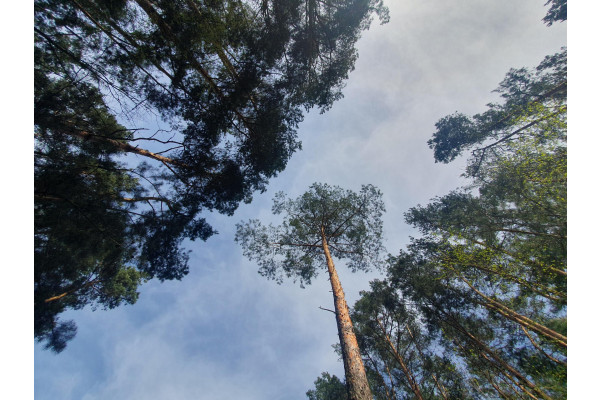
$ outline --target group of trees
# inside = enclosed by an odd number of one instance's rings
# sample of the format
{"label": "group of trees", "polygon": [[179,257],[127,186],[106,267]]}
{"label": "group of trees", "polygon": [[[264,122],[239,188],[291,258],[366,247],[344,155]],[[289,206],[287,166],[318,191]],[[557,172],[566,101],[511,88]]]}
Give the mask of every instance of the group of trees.
{"label": "group of trees", "polygon": [[[139,284],[149,279],[180,279],[188,273],[188,256],[182,246],[183,239],[208,239],[215,232],[201,215],[209,209],[231,215],[242,201],[249,202],[254,191],[264,191],[268,180],[284,169],[293,152],[301,148],[295,131],[306,110],[316,107],[324,113],[338,98],[356,59],[355,43],[376,13],[383,23],[389,18],[381,0],[249,0],[245,1],[149,0],[35,0],[35,337],[52,349],[60,352],[77,331],[73,322],[60,322],[59,313],[89,305],[110,308],[137,301]],[[430,143],[436,162],[450,162],[469,149],[471,153],[465,173],[471,184],[406,212],[405,219],[422,233],[397,255],[382,260],[382,194],[370,184],[357,192],[317,183],[295,201],[280,193],[275,198],[273,212],[284,216],[281,226],[264,226],[257,219],[238,224],[236,238],[247,257],[258,262],[261,274],[280,283],[286,276],[307,285],[324,268],[331,282],[345,381],[324,372],[307,395],[311,399],[346,399],[566,398],[566,52],[545,58],[535,71],[512,69],[497,90],[503,101],[472,117],[457,113],[440,119]],[[352,310],[348,307],[333,259],[344,259],[351,270],[385,269],[386,279],[373,281]],[[546,24],[566,20],[566,0],[550,0]],[[146,132],[133,124],[137,117],[151,115],[169,128]]]}
{"label": "group of trees", "polygon": [[[500,103],[488,105],[487,111],[471,117],[457,113],[440,119],[429,145],[433,149],[435,161],[447,163],[470,149],[465,175],[471,183],[423,206],[412,207],[405,215],[406,222],[419,229],[421,234],[395,256],[390,255],[385,263],[386,279],[373,281],[354,306],[351,316],[373,398],[380,399],[551,399],[566,398],[567,354],[567,270],[566,265],[567,219],[566,207],[567,175],[566,129],[567,99],[566,48],[559,53],[546,57],[535,70],[511,69],[496,91],[503,98]],[[344,391],[350,378],[346,370],[346,382],[325,372],[315,382],[315,388],[306,393],[313,400],[355,399],[350,390]],[[545,21],[549,23],[566,19],[566,2],[555,1]]]}
{"label": "group of trees", "polygon": [[[525,69],[511,70],[498,88],[503,104],[490,104],[486,112],[470,117],[458,113],[441,119],[430,142],[436,161],[449,162],[467,149],[473,149],[464,174],[472,183],[424,206],[413,207],[405,214],[406,222],[418,228],[422,234],[396,256],[390,256],[385,263],[380,260],[383,204],[380,191],[368,184],[358,193],[317,183],[295,200],[286,199],[282,192],[274,198],[273,214],[283,214],[283,223],[277,227],[252,220],[238,225],[237,239],[247,257],[258,262],[260,274],[281,282],[284,276],[300,280],[300,285],[310,283],[321,268],[328,270],[332,289],[346,383],[324,372],[307,395],[310,399],[429,399],[526,398],[543,399],[566,398],[566,277],[566,167],[566,50],[546,58],[533,72]],[[372,281],[350,314],[332,258],[347,259],[347,267],[354,271],[385,267],[387,279]]]}
{"label": "group of trees", "polygon": [[[35,337],[58,352],[75,333],[75,323],[59,321],[60,312],[92,305],[112,308],[121,303],[135,303],[138,285],[147,279],[181,279],[188,271],[188,254],[182,247],[183,239],[206,239],[216,233],[201,215],[208,209],[231,215],[240,202],[250,202],[253,191],[264,191],[269,178],[282,171],[292,154],[301,147],[295,131],[305,111],[315,107],[324,112],[341,96],[341,89],[358,56],[354,45],[376,13],[383,23],[389,18],[381,0],[326,1],[306,0],[249,0],[245,1],[151,0],[35,0],[35,112]],[[153,119],[160,122],[160,127],[146,125]]]}

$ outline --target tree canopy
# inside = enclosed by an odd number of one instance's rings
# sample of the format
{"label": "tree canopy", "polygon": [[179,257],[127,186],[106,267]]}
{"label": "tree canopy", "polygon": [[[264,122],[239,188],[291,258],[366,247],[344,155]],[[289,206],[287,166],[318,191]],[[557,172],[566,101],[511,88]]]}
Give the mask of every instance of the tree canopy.
{"label": "tree canopy", "polygon": [[380,191],[371,185],[364,185],[359,193],[332,185],[314,183],[307,192],[295,199],[290,199],[282,192],[276,193],[272,210],[275,215],[283,214],[283,223],[277,226],[264,225],[257,219],[238,224],[236,239],[241,245],[245,255],[251,260],[256,260],[260,267],[258,273],[281,284],[284,277],[299,280],[301,286],[308,284],[317,276],[320,270],[328,268],[322,246],[322,229],[327,240],[328,247],[333,257],[347,260],[346,266],[353,271],[368,271],[373,268],[379,268],[380,257],[383,250],[382,239],[382,215],[385,210]]}
{"label": "tree canopy", "polygon": [[453,355],[442,348],[443,338],[436,330],[428,330],[410,298],[404,296],[392,280],[375,280],[370,283],[370,290],[361,292],[361,297],[354,306],[352,317],[356,327],[358,340],[363,350],[365,363],[376,398],[385,399],[407,398],[422,399],[466,399],[473,398],[463,376],[452,361]]}
{"label": "tree canopy", "polygon": [[550,8],[547,13],[543,20],[549,27],[551,25],[555,22],[562,22],[567,20],[567,0],[548,0],[544,5],[550,5]]}
{"label": "tree canopy", "polygon": [[321,376],[314,382],[316,388],[307,391],[306,395],[309,400],[347,400],[348,398],[345,384],[335,375],[331,375],[324,371]]}
{"label": "tree canopy", "polygon": [[468,173],[474,175],[485,158],[518,138],[537,136],[541,140],[540,136],[545,132],[549,134],[562,126],[556,122],[565,119],[566,113],[567,75],[567,54],[566,48],[559,53],[546,57],[533,72],[525,68],[511,69],[495,91],[499,94],[504,102],[500,104],[488,104],[488,111],[469,117],[461,113],[449,115],[439,120],[436,124],[437,129],[428,143],[434,151],[435,162],[449,163],[466,150],[474,147]]}
{"label": "tree canopy", "polygon": [[[447,163],[471,149],[464,175],[471,183],[444,196],[434,198],[428,205],[412,207],[405,215],[406,222],[419,229],[421,237],[412,239],[407,248],[387,259],[387,279],[373,281],[354,306],[352,318],[372,391],[375,399],[410,398],[420,399],[533,398],[551,399],[566,398],[567,349],[567,256],[567,150],[567,81],[566,48],[559,53],[547,56],[535,70],[511,69],[498,88],[502,102],[488,105],[488,111],[470,117],[458,112],[440,119],[429,145],[434,151],[434,161]],[[566,19],[566,1],[547,1],[553,4],[544,20],[548,25]],[[331,386],[331,379],[324,374],[315,384],[313,394]]]}
{"label": "tree canopy", "polygon": [[[300,146],[296,131],[305,111],[317,106],[324,113],[338,98],[357,57],[355,43],[376,14],[386,23],[387,11],[380,0],[335,1],[326,3],[314,1],[154,1],[36,0],[34,33],[35,125],[35,336],[59,352],[67,340],[47,341],[65,331],[57,317],[63,310],[93,304],[109,308],[137,299],[136,287],[146,279],[181,279],[188,271],[188,255],[181,245],[183,239],[206,239],[215,233],[202,216],[203,211],[214,210],[231,216],[241,201],[250,202],[253,191],[264,191],[268,180],[284,169],[289,158]],[[62,339],[73,336],[74,324],[67,335]],[[159,126],[144,121],[159,120]]]}

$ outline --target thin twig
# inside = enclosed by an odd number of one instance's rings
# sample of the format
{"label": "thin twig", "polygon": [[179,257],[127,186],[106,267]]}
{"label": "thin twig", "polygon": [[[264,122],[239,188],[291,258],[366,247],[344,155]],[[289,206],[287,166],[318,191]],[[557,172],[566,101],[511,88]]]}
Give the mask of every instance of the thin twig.
{"label": "thin twig", "polygon": [[321,307],[320,305],[319,308],[319,309],[331,312],[337,315],[337,313],[335,311]]}

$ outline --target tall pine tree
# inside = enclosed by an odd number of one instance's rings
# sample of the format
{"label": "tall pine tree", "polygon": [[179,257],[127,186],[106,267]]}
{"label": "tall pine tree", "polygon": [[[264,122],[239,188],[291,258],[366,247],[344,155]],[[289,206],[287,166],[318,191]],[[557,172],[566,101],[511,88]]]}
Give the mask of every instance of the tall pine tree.
{"label": "tall pine tree", "polygon": [[283,193],[279,193],[274,200],[273,210],[275,214],[283,214],[284,222],[279,226],[265,226],[255,219],[238,225],[236,239],[242,246],[244,254],[252,260],[256,260],[260,266],[259,273],[280,283],[285,276],[300,280],[300,284],[309,283],[318,273],[319,269],[327,269],[334,299],[334,307],[346,378],[348,396],[350,400],[371,400],[372,396],[341,283],[334,264],[333,257],[348,259],[347,266],[353,271],[361,270],[365,271],[378,266],[379,256],[382,250],[382,215],[384,207],[380,192],[371,185],[363,186],[359,193],[323,184],[313,184],[306,193],[294,200],[286,198]]}

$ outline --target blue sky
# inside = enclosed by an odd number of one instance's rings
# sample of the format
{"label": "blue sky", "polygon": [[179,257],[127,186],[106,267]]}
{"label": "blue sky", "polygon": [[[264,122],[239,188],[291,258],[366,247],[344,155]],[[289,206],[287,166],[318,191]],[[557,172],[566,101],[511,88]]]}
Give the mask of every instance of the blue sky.
{"label": "blue sky", "polygon": [[[392,20],[382,27],[374,23],[358,43],[359,58],[344,91],[345,97],[324,114],[308,113],[298,132],[304,149],[294,155],[284,172],[270,182],[267,193],[257,194],[251,204],[241,206],[232,218],[211,213],[207,218],[220,233],[205,242],[191,243],[190,274],[179,282],[151,282],[142,287],[139,303],[108,311],[86,309],[65,314],[65,319],[73,318],[78,326],[77,336],[59,356],[34,346],[35,399],[275,399],[302,399],[323,370],[343,377],[343,366],[331,346],[338,341],[334,315],[317,307],[333,308],[329,284],[323,272],[306,290],[289,281],[279,285],[258,275],[256,265],[242,257],[240,248],[233,240],[236,222],[253,218],[277,222],[270,212],[273,194],[281,189],[293,198],[305,191],[312,182],[324,182],[356,190],[371,182],[382,190],[387,210],[383,220],[387,251],[395,254],[416,232],[404,223],[402,214],[409,208],[461,185],[462,160],[447,165],[435,163],[427,143],[439,118],[456,111],[471,114],[485,110],[485,104],[496,99],[492,91],[511,67],[536,66],[545,55],[555,53],[566,44],[566,23],[546,27],[541,21],[546,12],[545,1],[423,0],[386,1]],[[350,306],[378,272],[350,274],[338,261],[338,271]]]}

